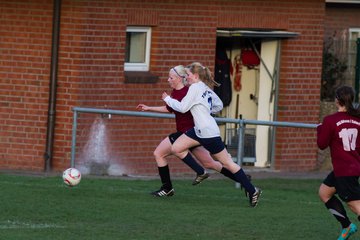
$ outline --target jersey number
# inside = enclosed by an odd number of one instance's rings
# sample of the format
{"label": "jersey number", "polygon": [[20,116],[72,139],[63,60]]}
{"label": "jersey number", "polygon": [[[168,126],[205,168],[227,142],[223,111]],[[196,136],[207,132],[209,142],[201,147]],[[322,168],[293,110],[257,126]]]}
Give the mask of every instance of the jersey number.
{"label": "jersey number", "polygon": [[210,112],[212,109],[212,99],[210,96],[208,99],[208,103],[210,107]]}
{"label": "jersey number", "polygon": [[344,128],[346,129],[342,129],[339,133],[339,136],[342,140],[344,150],[347,151],[355,150],[356,146],[356,142],[358,133],[358,130],[355,128]]}

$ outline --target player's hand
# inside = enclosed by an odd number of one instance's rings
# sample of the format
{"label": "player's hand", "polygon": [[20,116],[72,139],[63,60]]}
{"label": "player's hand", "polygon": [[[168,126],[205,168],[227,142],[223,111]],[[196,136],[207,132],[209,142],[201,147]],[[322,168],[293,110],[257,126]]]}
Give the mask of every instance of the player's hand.
{"label": "player's hand", "polygon": [[147,105],[143,104],[139,104],[136,108],[141,111],[148,111],[149,109],[149,107]]}
{"label": "player's hand", "polygon": [[163,92],[162,96],[162,100],[163,100],[168,96],[170,96],[165,92]]}

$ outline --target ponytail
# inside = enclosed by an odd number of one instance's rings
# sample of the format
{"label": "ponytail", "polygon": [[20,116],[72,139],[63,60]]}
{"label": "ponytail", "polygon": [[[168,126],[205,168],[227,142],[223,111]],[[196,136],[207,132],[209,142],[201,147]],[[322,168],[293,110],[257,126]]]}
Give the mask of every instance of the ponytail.
{"label": "ponytail", "polygon": [[359,105],[355,106],[354,103],[355,93],[353,88],[348,86],[342,86],[338,88],[335,93],[335,96],[340,106],[345,106],[347,113],[352,116],[359,117],[360,119],[360,109]]}
{"label": "ponytail", "polygon": [[199,76],[200,80],[204,82],[209,88],[213,89],[214,85],[215,86],[217,87],[221,85],[213,79],[211,72],[209,68],[202,66],[199,62],[195,62],[186,67],[193,73],[197,73]]}

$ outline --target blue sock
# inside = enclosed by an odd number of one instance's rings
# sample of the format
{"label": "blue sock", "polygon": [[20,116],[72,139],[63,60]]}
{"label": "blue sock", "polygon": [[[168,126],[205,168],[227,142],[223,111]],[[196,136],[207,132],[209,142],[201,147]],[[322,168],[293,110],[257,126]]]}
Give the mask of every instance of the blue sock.
{"label": "blue sock", "polygon": [[205,173],[205,169],[199,165],[189,152],[188,153],[182,160],[185,164],[186,164],[192,169],[199,175],[201,175]]}
{"label": "blue sock", "polygon": [[241,184],[248,193],[252,195],[253,194],[255,193],[255,187],[253,186],[244,172],[243,169],[241,169],[233,175],[235,176],[237,182],[241,183]]}
{"label": "blue sock", "polygon": [[220,173],[236,182],[236,180],[235,175],[226,168],[222,167],[221,171],[220,172]]}

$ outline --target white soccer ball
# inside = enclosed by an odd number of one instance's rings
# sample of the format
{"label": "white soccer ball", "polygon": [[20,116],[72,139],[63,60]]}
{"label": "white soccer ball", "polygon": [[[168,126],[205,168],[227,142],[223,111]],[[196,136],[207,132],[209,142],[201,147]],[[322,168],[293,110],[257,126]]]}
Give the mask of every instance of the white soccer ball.
{"label": "white soccer ball", "polygon": [[63,180],[66,185],[71,186],[69,187],[75,186],[79,184],[81,180],[81,175],[80,171],[75,168],[67,168],[63,173]]}

